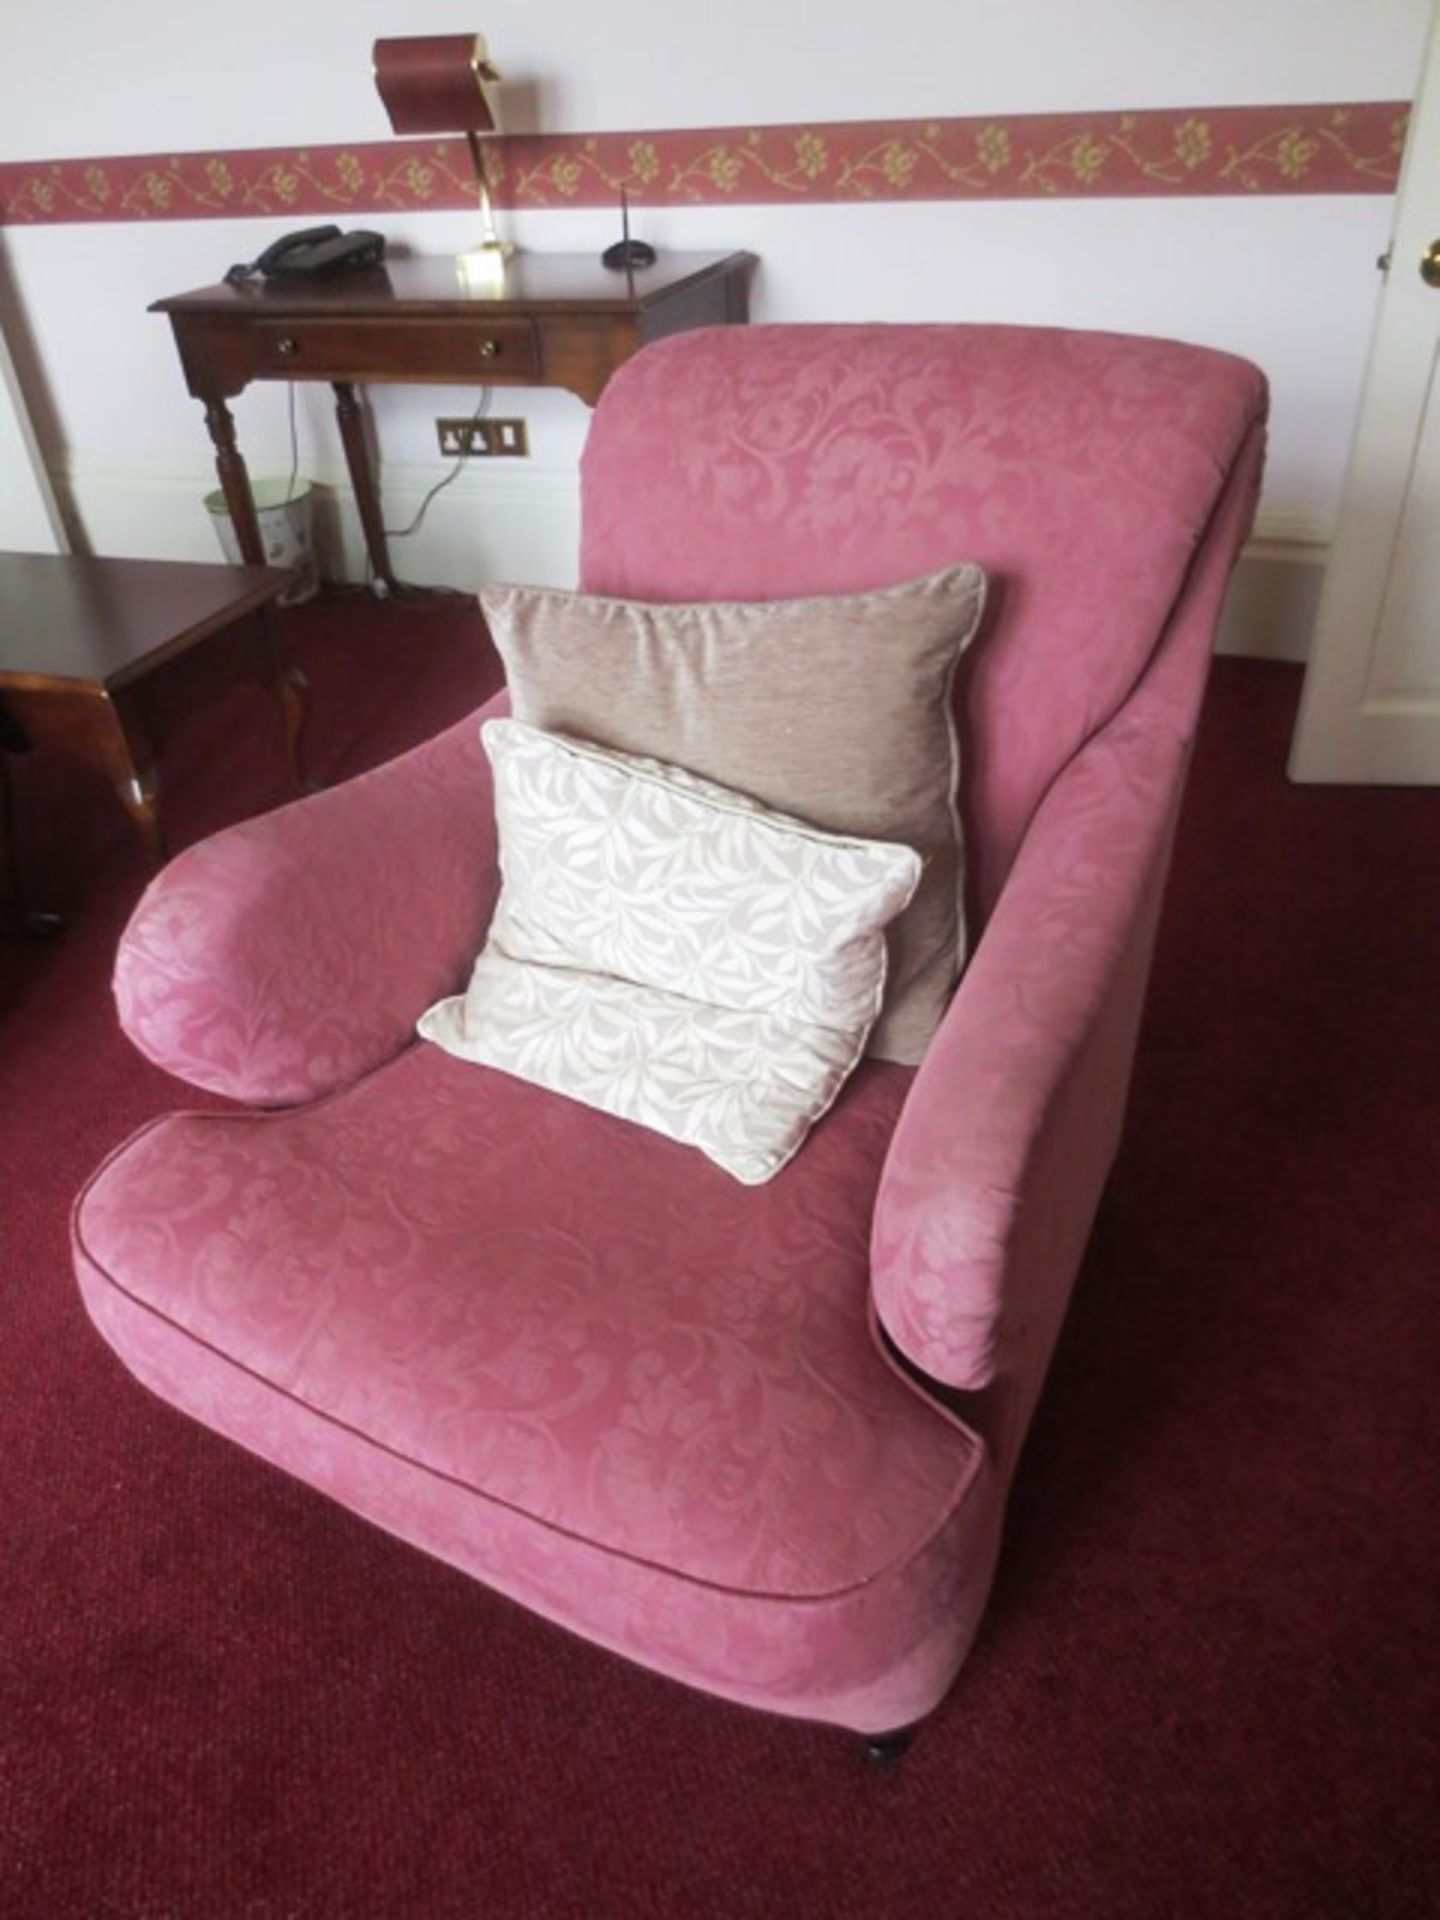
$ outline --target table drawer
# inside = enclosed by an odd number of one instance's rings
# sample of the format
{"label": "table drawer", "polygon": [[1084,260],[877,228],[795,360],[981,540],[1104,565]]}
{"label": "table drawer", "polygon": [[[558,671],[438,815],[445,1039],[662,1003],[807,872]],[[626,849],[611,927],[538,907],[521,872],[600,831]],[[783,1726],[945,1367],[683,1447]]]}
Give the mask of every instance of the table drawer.
{"label": "table drawer", "polygon": [[399,322],[358,317],[342,320],[264,321],[247,325],[239,339],[253,375],[336,379],[397,378],[471,381],[538,378],[541,363],[534,324],[527,319]]}

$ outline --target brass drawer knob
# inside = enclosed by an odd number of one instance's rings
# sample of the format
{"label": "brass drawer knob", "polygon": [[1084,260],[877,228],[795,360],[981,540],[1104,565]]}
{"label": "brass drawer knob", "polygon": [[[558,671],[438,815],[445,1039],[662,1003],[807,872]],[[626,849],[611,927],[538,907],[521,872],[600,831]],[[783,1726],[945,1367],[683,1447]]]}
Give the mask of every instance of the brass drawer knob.
{"label": "brass drawer knob", "polygon": [[498,357],[502,351],[502,343],[494,338],[486,338],[481,342],[480,351],[482,358],[491,359]]}
{"label": "brass drawer knob", "polygon": [[284,357],[292,357],[298,353],[298,342],[292,337],[287,336],[280,339],[277,344],[277,352]]}
{"label": "brass drawer knob", "polygon": [[1428,286],[1440,288],[1440,239],[1431,243],[1421,260],[1420,273],[1422,278]]}

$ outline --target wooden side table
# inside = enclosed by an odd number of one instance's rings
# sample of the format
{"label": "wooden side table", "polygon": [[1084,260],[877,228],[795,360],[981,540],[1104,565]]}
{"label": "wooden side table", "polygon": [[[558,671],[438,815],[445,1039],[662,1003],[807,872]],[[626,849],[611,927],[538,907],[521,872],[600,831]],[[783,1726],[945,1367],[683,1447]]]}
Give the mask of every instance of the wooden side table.
{"label": "wooden side table", "polygon": [[606,270],[594,255],[521,253],[507,262],[502,285],[477,292],[461,284],[452,258],[397,259],[380,268],[328,277],[223,284],[159,300],[149,310],[169,314],[190,393],[203,402],[220,480],[243,557],[256,564],[264,557],[248,476],[227,402],[254,380],[328,380],[334,387],[338,422],[374,575],[395,590],[365,427],[354,382],[389,382],[562,387],[593,405],[611,374],[643,344],[679,330],[746,320],[752,254],[664,254],[654,266],[629,273]]}
{"label": "wooden side table", "polygon": [[270,614],[275,601],[294,581],[291,571],[274,568],[0,553],[0,712],[10,744],[56,748],[107,774],[156,865],[165,858],[156,754],[166,735],[192,711],[242,679],[258,680],[274,695],[282,713],[288,770],[301,791],[300,745],[305,713],[305,682],[281,657]]}

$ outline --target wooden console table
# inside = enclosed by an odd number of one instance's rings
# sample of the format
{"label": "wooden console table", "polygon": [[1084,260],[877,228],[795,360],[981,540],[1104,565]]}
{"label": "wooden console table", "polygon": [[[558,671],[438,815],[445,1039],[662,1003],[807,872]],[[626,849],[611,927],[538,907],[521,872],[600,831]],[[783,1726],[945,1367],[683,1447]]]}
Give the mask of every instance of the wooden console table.
{"label": "wooden console table", "polygon": [[309,281],[292,279],[224,284],[156,301],[150,310],[169,314],[190,393],[203,402],[222,487],[244,559],[259,565],[264,557],[249,479],[227,402],[254,380],[328,380],[334,387],[338,422],[374,575],[395,589],[356,381],[562,387],[593,405],[611,374],[642,345],[667,334],[703,325],[745,322],[752,254],[664,254],[654,266],[628,274],[605,269],[594,255],[519,253],[507,263],[502,290],[471,291],[462,285],[449,258],[398,259],[376,269]]}
{"label": "wooden console table", "polygon": [[[106,775],[136,826],[154,865],[165,853],[158,794],[157,750],[168,733],[194,710],[242,680],[256,679],[272,693],[281,711],[288,767],[297,791],[303,791],[299,746],[306,709],[304,680],[283,658],[270,621],[271,607],[296,576],[279,568],[0,552],[0,752],[34,746],[64,751]],[[13,842],[7,793],[3,819],[4,855],[14,874]]]}

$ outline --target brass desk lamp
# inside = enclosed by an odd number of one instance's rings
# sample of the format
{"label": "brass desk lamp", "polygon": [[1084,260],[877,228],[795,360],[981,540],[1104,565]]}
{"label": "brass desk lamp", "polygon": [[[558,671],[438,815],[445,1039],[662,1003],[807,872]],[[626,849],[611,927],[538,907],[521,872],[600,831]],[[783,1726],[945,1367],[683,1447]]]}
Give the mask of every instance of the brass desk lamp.
{"label": "brass desk lamp", "polygon": [[482,226],[480,244],[457,256],[457,269],[467,285],[496,286],[503,278],[505,261],[515,249],[499,237],[495,225],[481,137],[499,132],[491,87],[501,76],[490,60],[483,35],[460,34],[376,39],[373,50],[373,68],[377,88],[396,134],[464,133],[477,178]]}

